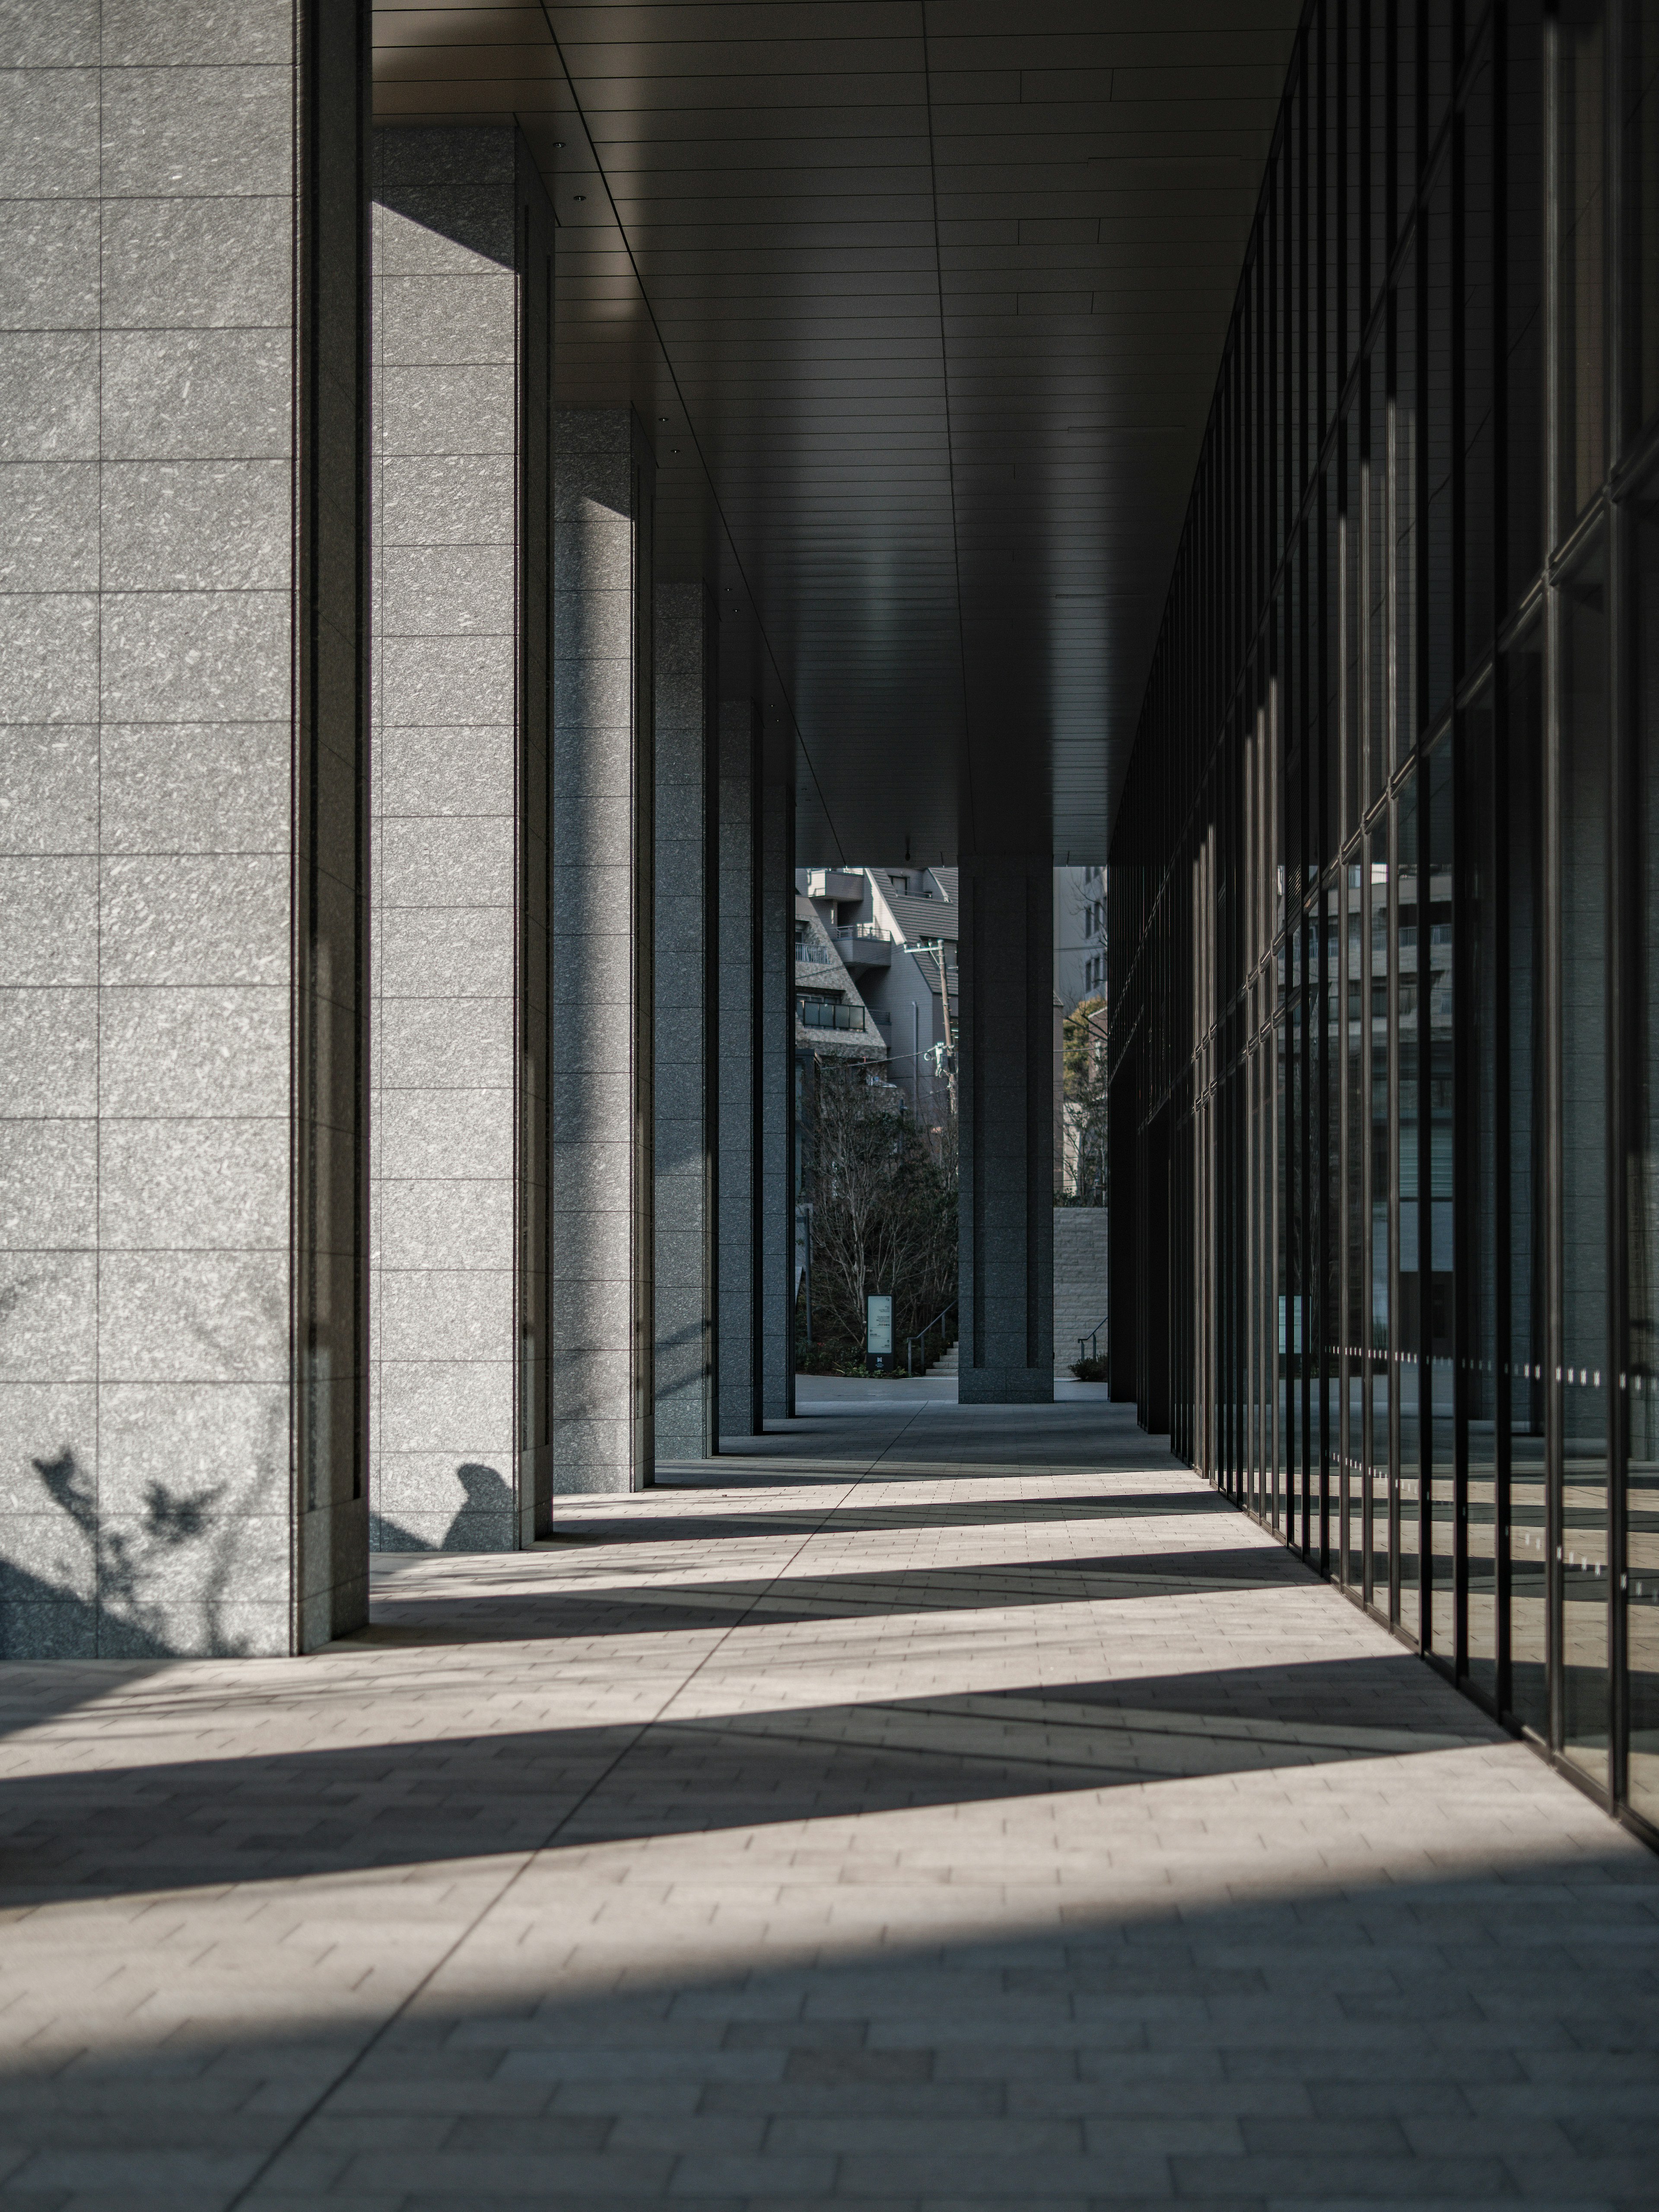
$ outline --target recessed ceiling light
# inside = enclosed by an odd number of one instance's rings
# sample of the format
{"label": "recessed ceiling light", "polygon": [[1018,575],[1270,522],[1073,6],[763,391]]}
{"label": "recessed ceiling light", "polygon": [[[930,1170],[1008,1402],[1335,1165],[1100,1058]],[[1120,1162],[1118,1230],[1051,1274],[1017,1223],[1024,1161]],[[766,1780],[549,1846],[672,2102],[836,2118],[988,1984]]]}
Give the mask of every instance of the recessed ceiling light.
{"label": "recessed ceiling light", "polygon": [[585,202],[586,195],[579,193],[574,195],[574,199],[576,204],[581,204]]}

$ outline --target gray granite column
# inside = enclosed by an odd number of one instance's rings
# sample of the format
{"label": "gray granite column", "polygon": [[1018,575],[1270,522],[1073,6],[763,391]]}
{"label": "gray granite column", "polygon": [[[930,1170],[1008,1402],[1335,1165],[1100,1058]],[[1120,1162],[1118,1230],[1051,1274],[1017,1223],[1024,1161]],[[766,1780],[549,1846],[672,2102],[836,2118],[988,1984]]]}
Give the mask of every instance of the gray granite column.
{"label": "gray granite column", "polygon": [[381,129],[375,133],[374,239],[375,701],[372,1328],[374,1541],[382,1549],[504,1549],[533,1540],[547,1471],[546,1158],[550,493],[548,396],[550,210],[527,150],[513,126]]}
{"label": "gray granite column", "polygon": [[794,791],[780,765],[769,764],[760,791],[757,937],[760,951],[758,1046],[760,1066],[758,1121],[760,1227],[757,1254],[761,1281],[760,1320],[763,1413],[767,1418],[791,1418],[794,1410],[793,1285],[795,1177],[794,957]]}
{"label": "gray granite column", "polygon": [[960,1243],[958,1398],[962,1403],[1049,1402],[1053,1396],[1053,1218],[1052,866],[1047,858],[982,856],[961,860],[961,1015],[959,1044]]}
{"label": "gray granite column", "polygon": [[655,609],[655,1060],[654,1085],[656,1453],[660,1459],[702,1459],[718,1449],[714,1386],[717,1303],[714,1224],[718,1205],[715,1106],[712,1096],[718,1016],[711,927],[714,865],[712,836],[718,811],[713,789],[714,625],[707,588],[701,582],[658,586]]}
{"label": "gray granite column", "polygon": [[628,1492],[650,1483],[654,1456],[652,1012],[653,852],[651,534],[653,466],[647,443],[629,410],[562,410],[555,416],[555,652],[553,1031],[553,1493]]}
{"label": "gray granite column", "polygon": [[0,1650],[11,1656],[290,1652],[361,1623],[366,1610],[366,8],[249,0],[239,7],[9,8],[0,99]]}
{"label": "gray granite column", "polygon": [[718,711],[718,1122],[719,1126],[717,1406],[720,1434],[737,1438],[763,1432],[757,1304],[762,1279],[755,1249],[760,1213],[756,1188],[759,1155],[757,1141],[759,1056],[757,1048],[760,939],[756,927],[760,775],[759,719],[754,702],[722,702]]}

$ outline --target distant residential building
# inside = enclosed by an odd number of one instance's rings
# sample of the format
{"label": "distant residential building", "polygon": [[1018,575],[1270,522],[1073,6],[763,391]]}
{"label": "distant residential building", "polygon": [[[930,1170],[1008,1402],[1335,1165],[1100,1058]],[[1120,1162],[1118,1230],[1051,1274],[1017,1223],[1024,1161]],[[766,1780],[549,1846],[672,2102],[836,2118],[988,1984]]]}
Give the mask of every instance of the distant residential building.
{"label": "distant residential building", "polygon": [[1065,1012],[1068,1014],[1085,999],[1103,997],[1105,988],[1105,885],[1103,867],[1065,866],[1054,868],[1054,971],[1055,988]]}
{"label": "distant residential building", "polygon": [[920,866],[816,869],[797,872],[798,904],[810,904],[855,986],[885,1051],[888,1075],[921,1120],[928,1118],[945,1093],[959,1018],[957,960],[958,915],[957,870]]}
{"label": "distant residential building", "polygon": [[838,942],[811,900],[798,893],[795,901],[794,936],[795,986],[795,1042],[798,1055],[805,1049],[866,1060],[885,1059],[887,1047]]}

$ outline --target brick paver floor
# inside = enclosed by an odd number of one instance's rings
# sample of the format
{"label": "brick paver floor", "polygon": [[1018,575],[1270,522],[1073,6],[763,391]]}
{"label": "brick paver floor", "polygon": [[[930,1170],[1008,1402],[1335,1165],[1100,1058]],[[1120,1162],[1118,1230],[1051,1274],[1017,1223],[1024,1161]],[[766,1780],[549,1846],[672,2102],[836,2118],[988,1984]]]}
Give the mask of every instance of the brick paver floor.
{"label": "brick paver floor", "polygon": [[844,2201],[870,2212],[1071,2212],[1197,2199],[1210,2207],[1640,2207],[1659,2204],[1659,1861],[1111,1410],[1088,1404],[1022,1411],[902,1407],[817,1418],[642,1497],[585,1506],[535,1555],[383,1560],[372,1629],[303,1662],[15,1666],[3,1671],[0,2205],[106,2212],[660,2206],[771,2212]]}

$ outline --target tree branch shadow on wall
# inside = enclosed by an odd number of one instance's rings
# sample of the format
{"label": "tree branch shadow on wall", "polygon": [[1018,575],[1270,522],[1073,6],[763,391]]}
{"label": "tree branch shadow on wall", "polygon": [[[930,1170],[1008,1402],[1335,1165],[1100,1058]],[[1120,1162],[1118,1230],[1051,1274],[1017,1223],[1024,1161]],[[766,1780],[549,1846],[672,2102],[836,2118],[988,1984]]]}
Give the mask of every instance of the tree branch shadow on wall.
{"label": "tree branch shadow on wall", "polygon": [[[225,1491],[223,1483],[185,1492],[154,1480],[145,1488],[143,1510],[135,1532],[109,1523],[100,1513],[93,1477],[68,1444],[53,1458],[30,1462],[46,1494],[76,1532],[89,1564],[92,1599],[9,1560],[0,1559],[0,1621],[31,1607],[50,1608],[58,1619],[59,1643],[87,1655],[129,1658],[244,1656],[247,1641],[228,1632],[222,1613],[231,1593],[234,1548],[214,1510]],[[185,1648],[168,1630],[167,1601],[184,1555],[205,1544],[213,1549],[205,1572],[185,1577],[198,1595],[204,1634]]]}

